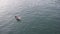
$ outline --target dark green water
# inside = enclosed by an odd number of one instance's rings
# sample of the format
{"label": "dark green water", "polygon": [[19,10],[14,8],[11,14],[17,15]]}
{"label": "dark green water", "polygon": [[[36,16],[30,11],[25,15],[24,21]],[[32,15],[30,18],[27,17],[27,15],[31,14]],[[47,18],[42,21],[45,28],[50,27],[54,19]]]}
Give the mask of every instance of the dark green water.
{"label": "dark green water", "polygon": [[[60,0],[0,0],[0,34],[60,34]],[[16,15],[23,17],[21,19],[21,21],[16,21],[14,17]]]}

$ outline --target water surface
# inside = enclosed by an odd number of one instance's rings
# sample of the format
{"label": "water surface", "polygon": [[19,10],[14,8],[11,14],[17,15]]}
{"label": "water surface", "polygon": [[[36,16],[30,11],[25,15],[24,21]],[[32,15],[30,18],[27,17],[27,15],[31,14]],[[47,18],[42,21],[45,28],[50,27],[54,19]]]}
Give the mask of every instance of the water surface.
{"label": "water surface", "polygon": [[[0,34],[60,34],[60,0],[0,0]],[[23,17],[21,19],[21,21],[16,21],[14,17],[16,15]]]}

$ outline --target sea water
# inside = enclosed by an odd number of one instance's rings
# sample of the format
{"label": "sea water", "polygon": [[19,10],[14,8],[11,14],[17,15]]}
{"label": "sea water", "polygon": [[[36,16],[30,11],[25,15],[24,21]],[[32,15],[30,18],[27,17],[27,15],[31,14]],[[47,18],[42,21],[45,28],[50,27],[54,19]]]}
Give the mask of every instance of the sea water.
{"label": "sea water", "polygon": [[[60,34],[60,0],[0,0],[0,34]],[[16,15],[19,16],[21,16],[21,21],[16,21],[15,17]]]}

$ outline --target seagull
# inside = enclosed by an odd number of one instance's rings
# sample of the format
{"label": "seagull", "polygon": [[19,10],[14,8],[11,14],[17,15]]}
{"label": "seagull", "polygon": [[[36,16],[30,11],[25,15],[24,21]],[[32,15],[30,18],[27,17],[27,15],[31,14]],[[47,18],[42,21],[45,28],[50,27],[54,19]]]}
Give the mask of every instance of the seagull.
{"label": "seagull", "polygon": [[21,17],[17,16],[15,16],[15,19],[18,21],[22,20],[21,19]]}

